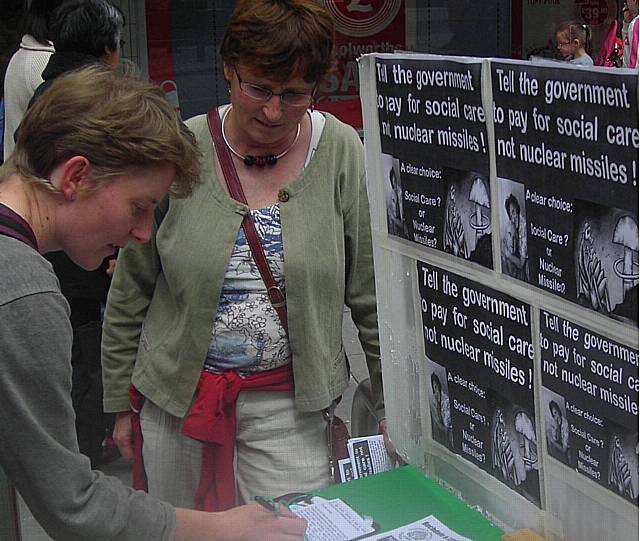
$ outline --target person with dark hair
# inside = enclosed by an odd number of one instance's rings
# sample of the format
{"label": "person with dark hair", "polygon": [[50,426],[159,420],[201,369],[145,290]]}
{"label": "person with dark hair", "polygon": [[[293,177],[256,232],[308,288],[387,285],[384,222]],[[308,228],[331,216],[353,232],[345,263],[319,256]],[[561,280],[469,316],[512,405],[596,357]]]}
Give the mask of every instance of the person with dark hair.
{"label": "person with dark hair", "polygon": [[42,72],[54,50],[50,33],[50,18],[53,11],[63,0],[32,0],[23,20],[23,35],[19,49],[12,57],[8,65],[4,79],[4,94],[5,116],[3,144],[5,161],[14,148],[14,134],[18,127],[35,91],[42,82]]}
{"label": "person with dark hair", "polygon": [[[187,122],[199,141],[204,157],[203,181],[192,199],[169,206],[150,243],[120,252],[105,312],[102,355],[105,411],[118,412],[114,436],[124,457],[133,457],[133,425],[140,420],[144,463],[149,491],[169,501],[199,508],[225,509],[256,495],[275,496],[294,491],[312,491],[330,483],[330,457],[327,434],[332,407],[348,386],[349,371],[342,338],[344,306],[349,306],[367,359],[379,429],[386,436],[370,223],[362,143],[353,128],[312,108],[315,96],[335,65],[334,21],[324,5],[314,0],[239,0],[232,15],[220,49],[231,101]],[[246,203],[230,195],[220,163],[227,163],[227,180],[244,191]],[[237,171],[238,183],[232,183],[231,166]],[[257,265],[252,251],[264,256]]]}
{"label": "person with dark hair", "polygon": [[449,396],[443,389],[440,379],[435,371],[433,371],[430,378],[431,384],[431,400],[430,405],[432,424],[432,433],[433,439],[453,449],[453,435]]}
{"label": "person with dark hair", "polygon": [[73,53],[80,52],[99,58],[108,57],[106,63],[113,65],[118,64],[114,58],[119,58],[120,40],[124,23],[124,17],[122,11],[116,6],[106,0],[66,0],[54,13],[52,24],[52,34],[56,51]]}
{"label": "person with dark hair", "polygon": [[122,11],[106,0],[66,0],[52,13],[51,26],[51,35],[56,51],[50,58],[42,74],[43,82],[35,91],[32,101],[37,99],[60,74],[94,63],[101,63],[115,68],[120,60],[121,50],[120,44],[124,21]]}
{"label": "person with dark hair", "polygon": [[389,234],[402,236],[404,228],[402,210],[402,191],[399,178],[395,168],[391,167],[389,174],[389,186],[386,187],[387,197],[387,221]]}
{"label": "person with dark hair", "polygon": [[547,449],[550,455],[559,460],[567,464],[569,459],[568,453],[569,449],[569,428],[567,420],[565,419],[559,406],[554,400],[551,400],[548,405],[551,416],[552,423],[547,425]]}
{"label": "person with dark hair", "polygon": [[174,507],[90,468],[89,460],[78,452],[70,392],[72,329],[69,320],[69,308],[50,265],[40,254],[63,248],[75,263],[92,270],[120,245],[149,242],[156,207],[189,196],[200,174],[200,153],[192,133],[179,121],[160,88],[132,78],[124,78],[100,66],[91,66],[59,77],[25,115],[13,153],[0,169],[0,341],[3,350],[0,359],[0,467],[14,484],[38,522],[52,539],[68,541],[91,540],[114,541],[205,541],[302,540],[306,523],[283,508],[280,518],[255,503],[223,513],[204,513]]}
{"label": "person with dark hair", "polygon": [[[104,448],[106,425],[113,423],[110,419],[106,422],[102,407],[101,368],[100,364],[101,310],[106,300],[114,258],[107,258],[97,270],[88,271],[77,265],[61,250],[45,254],[60,281],[61,289],[71,308],[71,320],[74,336],[72,355],[73,379],[72,394],[74,409],[76,413],[76,428],[81,452],[90,458],[93,467],[98,467],[104,457],[117,457],[116,447]],[[35,91],[30,106],[38,100],[55,79],[65,73],[86,65],[103,65],[114,68],[120,57],[119,42],[124,22],[122,12],[106,0],[65,0],[52,14],[50,26],[52,39],[56,48],[42,74],[44,81]]]}
{"label": "person with dark hair", "polygon": [[514,195],[510,194],[505,201],[505,209],[508,219],[505,223],[506,224],[502,240],[502,248],[501,252],[502,264],[502,269],[505,274],[526,281],[528,280],[528,270],[527,261],[528,257],[527,234],[526,219],[522,216],[520,204]]}
{"label": "person with dark hair", "polygon": [[591,49],[591,30],[589,26],[578,21],[573,20],[568,22],[563,23],[556,29],[556,40],[557,48],[562,59],[576,65],[589,66],[593,66],[594,62],[590,55]]}

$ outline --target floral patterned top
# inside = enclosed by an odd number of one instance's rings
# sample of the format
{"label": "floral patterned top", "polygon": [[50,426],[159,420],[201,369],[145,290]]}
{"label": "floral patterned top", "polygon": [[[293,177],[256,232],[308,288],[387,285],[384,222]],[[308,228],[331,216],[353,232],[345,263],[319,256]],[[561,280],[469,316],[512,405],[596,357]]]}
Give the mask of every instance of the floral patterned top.
{"label": "floral patterned top", "polygon": [[[244,231],[241,226],[227,268],[204,369],[216,372],[227,370],[238,370],[240,374],[244,374],[274,369],[291,362],[291,354],[287,337],[276,312],[269,300],[265,285],[250,250]],[[275,280],[284,292],[284,277],[283,273],[284,257],[279,205],[272,206],[251,211],[251,215]]]}

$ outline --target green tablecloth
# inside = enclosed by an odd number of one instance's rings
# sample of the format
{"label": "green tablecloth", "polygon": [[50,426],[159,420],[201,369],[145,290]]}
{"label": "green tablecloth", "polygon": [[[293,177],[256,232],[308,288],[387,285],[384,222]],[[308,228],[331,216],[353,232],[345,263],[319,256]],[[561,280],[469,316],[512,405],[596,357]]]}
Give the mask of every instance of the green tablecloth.
{"label": "green tablecloth", "polygon": [[500,541],[503,531],[491,524],[486,518],[453,495],[452,493],[426,477],[422,472],[411,466],[405,466],[391,471],[341,484],[333,485],[317,492],[321,496],[327,498],[340,498],[361,515],[371,516],[379,526],[379,532],[391,530],[432,514],[452,530],[475,541]]}

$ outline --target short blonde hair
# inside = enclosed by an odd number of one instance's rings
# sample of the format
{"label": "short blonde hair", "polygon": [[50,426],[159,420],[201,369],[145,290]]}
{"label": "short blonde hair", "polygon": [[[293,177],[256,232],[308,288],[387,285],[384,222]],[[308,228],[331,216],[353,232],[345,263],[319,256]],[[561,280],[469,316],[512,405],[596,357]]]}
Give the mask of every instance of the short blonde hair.
{"label": "short blonde hair", "polygon": [[165,164],[173,165],[175,174],[170,193],[179,198],[190,194],[199,177],[201,155],[193,135],[179,119],[159,87],[135,78],[122,76],[107,68],[95,65],[59,76],[28,111],[20,126],[14,151],[0,170],[0,182],[11,173],[18,173],[26,181],[38,187],[55,190],[47,180],[54,168],[67,159],[77,155],[85,156],[92,165],[94,172],[93,180],[96,187],[132,169],[143,169]]}

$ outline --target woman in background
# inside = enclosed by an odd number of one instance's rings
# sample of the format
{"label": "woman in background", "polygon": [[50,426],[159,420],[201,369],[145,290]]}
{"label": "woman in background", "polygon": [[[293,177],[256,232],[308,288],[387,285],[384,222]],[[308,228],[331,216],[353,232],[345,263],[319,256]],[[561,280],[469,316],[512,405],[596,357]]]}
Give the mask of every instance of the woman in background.
{"label": "woman in background", "polygon": [[[105,312],[103,354],[105,410],[118,413],[114,437],[124,457],[133,457],[132,410],[140,410],[144,465],[150,492],[181,506],[224,509],[257,495],[275,497],[292,491],[310,491],[330,484],[327,424],[323,412],[347,389],[349,372],[342,339],[344,305],[349,306],[367,359],[380,429],[386,435],[384,416],[369,211],[365,179],[363,146],[355,130],[331,116],[311,109],[317,90],[335,64],[333,18],[316,0],[241,0],[232,15],[221,49],[231,103],[211,112],[221,116],[221,141],[230,153],[248,204],[243,204],[229,196],[205,114],[188,121],[204,156],[202,182],[190,200],[171,202],[157,214],[152,243],[124,249],[119,256]],[[242,222],[246,214],[253,220],[262,248],[285,303],[273,305],[249,247]],[[130,405],[129,384],[137,390]],[[277,313],[286,305],[286,318]]]}
{"label": "woman in background", "polygon": [[19,49],[12,57],[7,68],[4,81],[4,98],[5,112],[4,135],[4,160],[8,158],[14,147],[14,134],[20,123],[27,109],[29,103],[35,91],[43,81],[42,73],[54,51],[54,47],[50,40],[50,20],[52,12],[63,0],[32,0],[23,23],[23,35]]}

